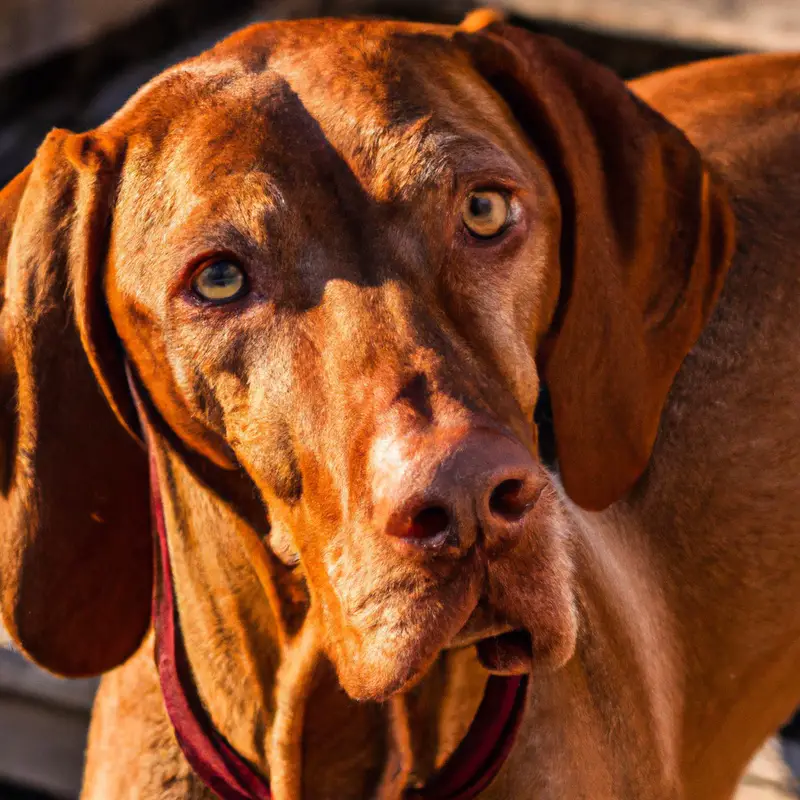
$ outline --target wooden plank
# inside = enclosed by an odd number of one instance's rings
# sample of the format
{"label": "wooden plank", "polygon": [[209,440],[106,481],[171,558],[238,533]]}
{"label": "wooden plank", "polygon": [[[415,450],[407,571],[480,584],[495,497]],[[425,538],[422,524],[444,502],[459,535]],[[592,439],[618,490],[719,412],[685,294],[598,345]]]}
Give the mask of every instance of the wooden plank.
{"label": "wooden plank", "polygon": [[97,687],[98,679],[70,680],[56,677],[40,669],[17,652],[6,648],[0,648],[0,694],[11,694],[59,709],[81,713],[88,717]]}
{"label": "wooden plank", "polygon": [[58,797],[75,798],[79,793],[87,733],[87,717],[85,713],[60,709],[10,694],[0,693],[0,778],[8,782],[49,792]]}
{"label": "wooden plank", "polygon": [[10,647],[6,633],[0,625],[0,781],[46,792],[61,798],[76,798],[79,793],[91,708],[98,679],[70,680],[58,678],[40,669]]}
{"label": "wooden plank", "polygon": [[686,44],[712,45],[727,48],[761,50],[800,50],[800,0],[502,0],[494,5],[527,17],[550,20],[618,33],[677,41]]}
{"label": "wooden plank", "polygon": [[18,69],[59,51],[84,45],[111,29],[123,27],[165,0],[0,0],[0,75]]}
{"label": "wooden plank", "polygon": [[793,790],[791,776],[781,757],[778,744],[773,738],[762,749],[752,761],[737,793],[734,800],[791,800],[798,797]]}
{"label": "wooden plank", "polygon": [[[536,19],[546,19],[619,33],[733,48],[776,50],[800,50],[800,2],[795,0],[650,0],[496,0],[493,5]],[[0,5],[0,75],[22,68],[60,51],[82,46],[113,29],[123,27],[168,0],[1,0]],[[397,11],[397,0],[330,0],[330,10],[334,13],[361,13],[365,11]],[[436,11],[448,17],[453,10],[481,4],[465,0],[441,0]],[[405,0],[409,13],[425,10],[420,0]],[[266,16],[276,16],[265,2],[261,7]]]}

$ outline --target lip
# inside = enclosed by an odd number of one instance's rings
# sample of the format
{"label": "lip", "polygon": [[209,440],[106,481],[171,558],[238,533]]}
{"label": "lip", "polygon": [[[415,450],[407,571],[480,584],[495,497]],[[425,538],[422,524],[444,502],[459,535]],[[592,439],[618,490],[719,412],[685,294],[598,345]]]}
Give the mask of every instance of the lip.
{"label": "lip", "polygon": [[460,648],[475,646],[479,662],[490,673],[502,676],[519,676],[531,673],[533,662],[533,643],[531,635],[528,631],[509,623],[490,607],[483,597],[476,606],[466,623],[452,641],[450,648]]}
{"label": "lip", "polygon": [[494,675],[512,676],[529,674],[532,670],[533,662],[533,644],[531,635],[526,630],[514,629],[496,636],[485,638],[476,643],[476,648],[478,659],[482,666]]}
{"label": "lip", "polygon": [[495,610],[490,607],[485,597],[478,602],[467,621],[451,642],[448,648],[461,648],[476,644],[481,640],[499,636],[513,630],[515,626],[511,624]]}

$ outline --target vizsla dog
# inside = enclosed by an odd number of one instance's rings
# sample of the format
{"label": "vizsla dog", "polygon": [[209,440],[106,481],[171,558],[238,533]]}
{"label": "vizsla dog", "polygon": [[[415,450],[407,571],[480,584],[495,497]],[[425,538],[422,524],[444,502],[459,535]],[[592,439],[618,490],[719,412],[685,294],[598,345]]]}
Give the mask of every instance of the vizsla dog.
{"label": "vizsla dog", "polygon": [[487,798],[553,800],[728,799],[750,755],[800,700],[800,57],[749,56],[681,69],[626,85],[609,72],[553,40],[472,16],[459,28],[370,21],[307,21],[257,25],[151,81],[110,121],[86,135],[53,130],[29,167],[0,194],[2,481],[0,555],[3,620],[20,648],[48,670],[71,676],[106,673],[93,715],[84,800],[127,798]]}

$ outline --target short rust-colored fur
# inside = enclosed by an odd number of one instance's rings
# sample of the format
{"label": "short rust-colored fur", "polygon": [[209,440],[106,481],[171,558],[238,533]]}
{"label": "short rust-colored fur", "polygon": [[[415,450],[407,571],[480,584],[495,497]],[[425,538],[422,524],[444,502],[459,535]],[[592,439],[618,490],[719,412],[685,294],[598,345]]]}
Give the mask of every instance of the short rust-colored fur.
{"label": "short rust-colored fur", "polygon": [[[529,704],[516,745],[501,773],[481,797],[507,800],[729,798],[750,755],[800,700],[800,414],[800,279],[796,264],[800,235],[800,57],[754,56],[700,64],[626,84],[554,40],[520,31],[485,13],[457,28],[386,22],[317,20],[256,25],[153,80],[104,126],[83,135],[54,130],[27,169],[0,194],[0,611],[16,643],[42,666],[67,676],[106,672],[94,710],[83,799],[211,797],[183,760],[165,714],[148,631],[153,568],[145,452],[125,376],[126,358],[143,402],[158,466],[181,622],[198,693],[220,731],[269,778],[276,798],[398,798],[404,786],[424,782],[454,749],[474,716],[487,675],[469,644],[510,627],[526,629],[533,643]],[[461,491],[446,465],[473,467],[498,452],[516,455],[538,500],[512,533],[467,524],[435,555],[391,536],[400,502],[444,484]],[[460,217],[466,193],[489,187],[514,197],[514,223],[494,241],[470,239]],[[208,306],[191,293],[191,277],[213,257],[235,259],[247,269],[251,292],[231,305]],[[543,382],[551,395],[557,470],[539,462],[533,414]]]}

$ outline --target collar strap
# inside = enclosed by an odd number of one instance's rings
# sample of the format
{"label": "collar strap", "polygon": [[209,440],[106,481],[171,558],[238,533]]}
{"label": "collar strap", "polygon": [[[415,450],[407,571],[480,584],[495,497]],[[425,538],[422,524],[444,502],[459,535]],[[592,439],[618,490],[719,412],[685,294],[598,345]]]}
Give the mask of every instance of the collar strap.
{"label": "collar strap", "polygon": [[[268,781],[238,753],[214,725],[200,698],[193,679],[179,620],[156,457],[150,441],[151,435],[140,398],[128,370],[128,377],[148,447],[152,511],[156,536],[156,580],[153,605],[157,668],[166,709],[179,745],[188,763],[203,783],[222,800],[270,800],[272,796]],[[402,800],[470,800],[478,796],[494,779],[511,750],[525,708],[528,676],[503,677],[492,675],[487,682],[484,696],[474,719],[465,737],[448,760],[423,788],[405,790]]]}

